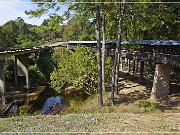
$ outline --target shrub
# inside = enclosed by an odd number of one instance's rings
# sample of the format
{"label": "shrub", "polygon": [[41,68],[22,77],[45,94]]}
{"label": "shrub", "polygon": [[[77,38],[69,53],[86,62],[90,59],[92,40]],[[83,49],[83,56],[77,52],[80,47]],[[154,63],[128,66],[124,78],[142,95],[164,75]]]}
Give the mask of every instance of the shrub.
{"label": "shrub", "polygon": [[156,102],[151,102],[143,100],[141,102],[140,100],[139,107],[140,107],[144,108],[146,113],[152,113],[157,109],[158,105]]}
{"label": "shrub", "polygon": [[[57,92],[61,92],[62,88],[64,87],[73,86],[80,90],[84,91],[90,94],[96,92],[97,88],[97,78],[98,74],[97,65],[97,58],[95,53],[94,53],[87,47],[77,46],[74,52],[66,49],[62,49],[62,48],[53,55],[53,58],[56,64],[57,64],[57,68],[51,73],[51,78],[50,76],[51,81],[51,85]],[[110,73],[111,67],[110,60],[108,57],[107,61],[106,72],[105,71],[106,77],[110,75],[111,71]]]}
{"label": "shrub", "polygon": [[40,53],[39,57],[37,61],[37,66],[39,69],[43,74],[47,80],[48,82],[50,79],[50,74],[53,70],[54,67],[53,66],[54,62],[53,64],[52,55],[52,51],[50,49],[46,49],[48,50],[45,50],[41,52]]}
{"label": "shrub", "polygon": [[4,69],[6,81],[7,79],[9,83],[10,82],[14,80],[14,62],[12,58],[11,57],[6,59],[5,58],[5,62]]}
{"label": "shrub", "polygon": [[34,84],[38,84],[43,82],[44,80],[45,82],[45,78],[42,72],[38,69],[37,65],[30,65],[29,68],[29,80],[31,85]]}

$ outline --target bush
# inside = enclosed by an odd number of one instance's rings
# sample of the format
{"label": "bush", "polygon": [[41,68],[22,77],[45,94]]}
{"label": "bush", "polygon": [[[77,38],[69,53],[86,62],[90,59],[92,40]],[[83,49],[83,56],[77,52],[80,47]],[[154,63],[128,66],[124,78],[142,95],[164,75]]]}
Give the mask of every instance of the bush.
{"label": "bush", "polygon": [[14,86],[14,64],[15,66],[14,61],[12,57],[8,57],[10,58],[6,58],[5,61],[4,68],[4,72],[6,83],[6,87],[7,89],[13,86]]}
{"label": "bush", "polygon": [[42,72],[48,82],[50,79],[50,74],[53,70],[54,69],[53,65],[54,65],[52,58],[52,51],[50,49],[46,49],[48,50],[45,50],[41,52],[40,53],[39,57],[37,61],[37,66],[41,72]]}
{"label": "bush", "polygon": [[33,84],[37,84],[41,83],[45,81],[45,78],[42,72],[38,69],[37,65],[30,65],[29,68],[29,79],[31,86]]}
{"label": "bush", "polygon": [[[96,92],[97,88],[98,81],[97,80],[98,73],[97,66],[97,58],[95,54],[87,47],[78,46],[75,50],[75,52],[70,51],[66,49],[62,49],[62,48],[53,55],[53,58],[56,64],[57,64],[57,68],[51,73],[51,78],[50,76],[51,81],[51,85],[56,91],[60,93],[63,87],[73,86],[80,90],[87,92],[90,94]],[[106,72],[105,71],[106,76],[105,78],[110,75],[111,67],[110,60],[108,57],[107,61]]]}
{"label": "bush", "polygon": [[143,100],[141,102],[140,100],[139,107],[140,107],[144,108],[146,113],[152,113],[157,109],[158,105],[156,102],[151,102]]}
{"label": "bush", "polygon": [[14,79],[14,62],[12,58],[11,57],[6,59],[5,60],[4,70],[6,79],[10,80],[10,81]]}

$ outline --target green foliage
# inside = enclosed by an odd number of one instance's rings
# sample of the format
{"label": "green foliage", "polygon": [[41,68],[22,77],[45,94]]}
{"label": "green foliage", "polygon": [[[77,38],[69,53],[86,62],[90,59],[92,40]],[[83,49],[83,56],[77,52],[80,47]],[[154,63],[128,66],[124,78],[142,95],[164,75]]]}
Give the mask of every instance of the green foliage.
{"label": "green foliage", "polygon": [[6,48],[7,46],[8,48],[8,43],[6,39],[6,34],[4,33],[3,32],[0,26],[0,48],[1,50]]}
{"label": "green foliage", "polygon": [[63,30],[61,25],[59,24],[61,24],[63,19],[62,18],[61,16],[51,16],[51,17],[43,21],[43,23],[39,26],[31,28],[32,31],[39,35],[39,36],[41,40],[49,42],[55,40],[59,40],[62,36],[62,32]]}
{"label": "green foliage", "polygon": [[140,107],[144,108],[146,113],[153,113],[157,108],[158,104],[154,102],[150,102],[143,100],[141,102],[140,100],[139,107]]}
{"label": "green foliage", "polygon": [[18,47],[20,48],[33,46],[37,46],[42,44],[43,42],[39,40],[35,40],[38,38],[31,34],[22,34],[24,35],[20,35],[16,38],[18,43]]}
{"label": "green foliage", "polygon": [[58,16],[52,16],[48,19],[44,20],[44,22],[39,26],[32,25],[25,23],[23,19],[19,17],[15,20],[13,20],[9,21],[0,27],[0,49],[17,48],[28,47],[33,46],[37,46],[42,44],[45,42],[51,42],[58,41],[62,36],[62,26],[59,24],[63,21],[62,17]]}
{"label": "green foliage", "polygon": [[7,58],[5,61],[4,70],[5,74],[5,78],[8,80],[13,80],[14,76],[14,62],[12,58]]}
{"label": "green foliage", "polygon": [[29,68],[29,78],[30,84],[39,84],[45,81],[45,77],[42,72],[38,69],[37,65],[30,65]]}
{"label": "green foliage", "polygon": [[37,65],[41,72],[42,72],[46,79],[46,81],[49,81],[50,79],[50,74],[53,70],[54,68],[54,64],[52,58],[52,51],[50,49],[46,49],[48,50],[45,50],[41,52],[40,53],[39,57],[37,61]]}
{"label": "green foliage", "polygon": [[4,72],[6,83],[6,87],[7,89],[13,86],[14,86],[14,59],[13,61],[12,57],[8,57],[10,58],[6,58],[5,61],[4,68]]}
{"label": "green foliage", "polygon": [[80,40],[78,41],[85,40],[95,40],[95,25],[92,24],[88,19],[83,16],[77,16],[73,18],[64,26],[63,37],[63,38],[65,41],[76,40]]}
{"label": "green foliage", "polygon": [[[61,92],[62,88],[66,86],[74,86],[79,90],[81,90],[89,93],[90,94],[96,92],[97,88],[97,59],[95,54],[87,47],[78,46],[75,50],[75,52],[71,52],[71,51],[65,49],[61,49],[53,55],[54,59],[54,60],[57,64],[57,68],[52,72],[51,77],[51,85],[56,91]],[[109,65],[106,68],[106,77],[111,75],[109,75],[111,68],[110,64],[110,60],[108,58],[107,62],[109,62],[105,65]]]}

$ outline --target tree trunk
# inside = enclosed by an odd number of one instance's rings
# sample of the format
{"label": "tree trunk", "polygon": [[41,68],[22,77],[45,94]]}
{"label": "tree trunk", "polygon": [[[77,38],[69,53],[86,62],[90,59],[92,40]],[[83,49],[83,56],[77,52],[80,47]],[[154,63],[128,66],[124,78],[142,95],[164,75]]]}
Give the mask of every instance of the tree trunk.
{"label": "tree trunk", "polygon": [[101,4],[102,8],[102,36],[103,40],[102,45],[102,88],[104,92],[105,90],[105,18],[104,7],[104,3]]}
{"label": "tree trunk", "polygon": [[99,106],[103,106],[103,102],[102,91],[102,55],[101,48],[100,33],[100,4],[97,5],[96,21],[96,32],[97,48],[97,52],[98,68],[98,89],[99,95],[98,100]]}
{"label": "tree trunk", "polygon": [[116,68],[115,81],[115,94],[118,95],[118,82],[119,72],[120,58],[120,52],[118,52],[117,61]]}
{"label": "tree trunk", "polygon": [[118,33],[118,38],[115,54],[115,58],[112,74],[112,81],[111,96],[111,101],[112,105],[115,105],[114,96],[115,90],[117,94],[118,90],[118,75],[119,71],[120,55],[121,44],[122,28],[123,18],[124,14],[125,4],[125,0],[123,0],[122,7],[120,5],[120,14],[119,18]]}

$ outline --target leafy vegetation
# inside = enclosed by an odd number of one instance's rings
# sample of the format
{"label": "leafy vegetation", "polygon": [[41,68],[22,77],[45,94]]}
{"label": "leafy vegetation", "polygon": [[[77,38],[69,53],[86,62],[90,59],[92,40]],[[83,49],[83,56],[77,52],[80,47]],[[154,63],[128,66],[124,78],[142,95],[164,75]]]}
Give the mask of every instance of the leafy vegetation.
{"label": "leafy vegetation", "polygon": [[[52,9],[56,11],[50,15],[48,19],[44,20],[40,26],[35,26],[25,23],[23,19],[19,17],[15,20],[10,21],[0,27],[0,49],[2,50],[10,48],[36,46],[46,42],[77,40],[95,40],[95,23],[103,19],[102,15],[99,16],[99,20],[95,17],[97,3],[90,3],[86,4],[82,3],[67,3],[68,7],[67,12],[60,16],[58,12],[61,8],[62,3],[58,4],[59,0],[49,0],[48,3],[44,3],[40,0],[31,0],[37,4],[38,4],[38,9],[34,11],[26,11],[26,13],[32,16],[39,16]],[[53,61],[52,58],[52,52],[49,51],[41,52],[37,61],[33,55],[30,59],[31,62],[29,68],[30,81],[33,84],[51,80],[51,85],[57,92],[61,92],[65,87],[72,86],[76,87],[79,91],[83,91],[90,94],[95,93],[97,90],[98,80],[96,55],[87,48],[78,46],[73,53],[73,51],[69,51],[65,49],[61,49],[53,54]],[[121,33],[122,40],[131,40],[154,39],[179,39],[180,37],[179,31],[180,25],[179,20],[180,22],[180,4],[170,3],[127,3],[125,7],[124,20]],[[105,35],[106,40],[117,40],[119,13],[119,4],[114,2],[115,3],[104,2],[105,27],[106,31]],[[6,78],[12,81],[13,75],[13,60],[7,60],[5,68]],[[106,62],[105,78],[107,83],[111,74],[111,60],[107,57]],[[148,112],[153,112],[157,106],[143,101],[140,106]],[[122,46],[130,50],[135,50],[142,47],[135,45],[128,46]],[[101,36],[98,36],[99,40],[103,40]],[[99,29],[99,33],[103,31]],[[35,65],[36,61],[38,65]]]}
{"label": "leafy vegetation", "polygon": [[[55,91],[61,92],[62,88],[64,87],[73,86],[77,88],[79,90],[85,91],[90,94],[95,93],[97,89],[97,63],[96,56],[90,49],[86,47],[79,46],[75,48],[74,52],[66,49],[59,49],[53,56],[53,58],[56,64],[57,64],[57,68],[52,72],[51,77],[51,86],[57,90]],[[107,79],[109,78],[111,70],[111,67],[110,58],[107,59],[106,68],[106,72],[105,74]]]}
{"label": "leafy vegetation", "polygon": [[23,19],[20,17],[19,17],[15,20],[13,20],[9,21],[0,27],[0,42],[1,44],[0,49],[17,48],[28,47],[32,46],[36,46],[40,45],[45,42],[49,42],[56,41],[60,39],[61,39],[62,33],[62,26],[60,26],[60,24],[61,18],[57,17],[51,17],[50,19],[44,20],[44,22],[39,26],[29,24],[25,23]]}
{"label": "leafy vegetation", "polygon": [[146,113],[152,113],[157,109],[158,105],[158,104],[154,102],[155,103],[151,102],[150,102],[143,100],[141,102],[140,100],[139,106],[143,108],[144,108]]}
{"label": "leafy vegetation", "polygon": [[38,65],[30,65],[28,71],[29,69],[29,79],[30,77],[29,83],[32,85],[42,84],[42,82],[45,82],[45,77],[43,73],[41,72],[37,66]]}

